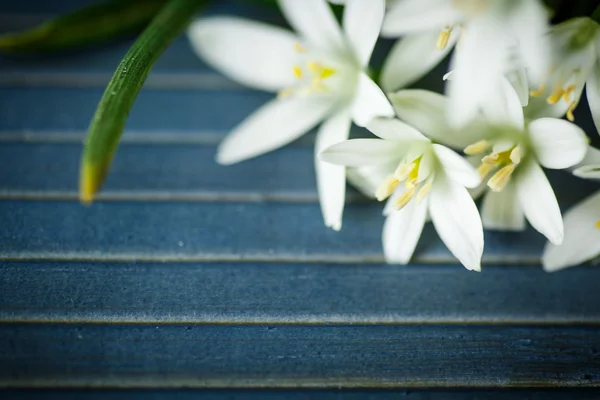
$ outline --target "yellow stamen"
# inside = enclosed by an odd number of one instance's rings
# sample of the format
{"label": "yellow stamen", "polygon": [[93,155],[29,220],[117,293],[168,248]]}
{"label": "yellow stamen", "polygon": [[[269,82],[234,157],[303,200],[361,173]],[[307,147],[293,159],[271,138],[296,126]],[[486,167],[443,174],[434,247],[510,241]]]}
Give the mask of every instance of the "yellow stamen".
{"label": "yellow stamen", "polygon": [[447,46],[452,31],[452,27],[445,27],[440,33],[438,37],[436,42],[436,46],[438,50],[444,50]]}
{"label": "yellow stamen", "polygon": [[556,104],[561,98],[565,92],[563,88],[559,86],[556,86],[553,91],[551,95],[547,98],[547,103],[552,104]]}
{"label": "yellow stamen", "polygon": [[569,85],[565,90],[563,96],[563,100],[568,103],[570,102],[570,98],[573,91],[575,90],[576,86],[572,84],[573,85]]}
{"label": "yellow stamen", "polygon": [[314,72],[319,72],[321,71],[323,67],[317,62],[313,61],[309,61],[307,64],[308,69]]}
{"label": "yellow stamen", "polygon": [[575,120],[573,112],[577,105],[577,104],[574,100],[569,106],[566,113],[567,119],[572,122]]}
{"label": "yellow stamen", "polygon": [[432,186],[431,179],[429,179],[421,188],[418,193],[416,199],[419,204],[427,195],[428,195],[431,190]]}
{"label": "yellow stamen", "polygon": [[404,193],[397,198],[394,204],[394,208],[398,210],[400,210],[406,206],[410,201],[414,195],[417,187],[413,187],[408,189]]}
{"label": "yellow stamen", "polygon": [[403,162],[397,168],[394,173],[395,178],[399,180],[399,181],[403,181],[407,179],[413,170],[416,166],[415,162],[410,164]]}
{"label": "yellow stamen", "polygon": [[294,50],[300,53],[303,53],[307,51],[305,47],[301,44],[299,42],[295,42],[293,46],[294,46]]}
{"label": "yellow stamen", "polygon": [[490,144],[487,140],[481,140],[479,141],[469,145],[463,150],[465,154],[470,155],[475,155],[480,154],[487,150],[489,148]]}
{"label": "yellow stamen", "polygon": [[498,153],[492,153],[488,155],[483,157],[482,159],[482,163],[488,164],[490,165],[494,165],[498,162],[500,158],[500,154]]}
{"label": "yellow stamen", "polygon": [[600,229],[600,220],[598,220],[597,222],[596,220],[595,227],[598,229]]}
{"label": "yellow stamen", "polygon": [[293,72],[295,77],[299,79],[301,79],[303,75],[303,71],[302,69],[299,65],[295,65],[294,67],[293,65]]}
{"label": "yellow stamen", "polygon": [[491,164],[483,163],[477,168],[477,171],[482,180],[491,172],[492,168]]}
{"label": "yellow stamen", "polygon": [[327,67],[323,67],[321,71],[320,70],[319,75],[318,77],[323,80],[333,75],[334,75],[335,71],[334,69]]}
{"label": "yellow stamen", "polygon": [[520,148],[519,146],[515,146],[510,153],[510,160],[515,164],[519,164],[521,160],[521,153]]}
{"label": "yellow stamen", "polygon": [[506,185],[509,181],[511,176],[514,171],[516,166],[513,163],[502,168],[495,173],[490,179],[487,183],[491,190],[497,192],[501,191]]}
{"label": "yellow stamen", "polygon": [[378,201],[382,201],[389,197],[395,190],[400,182],[393,176],[388,176],[377,189],[375,195]]}
{"label": "yellow stamen", "polygon": [[530,96],[534,97],[538,97],[544,94],[546,90],[546,86],[545,84],[541,84],[538,90],[534,90],[530,91]]}

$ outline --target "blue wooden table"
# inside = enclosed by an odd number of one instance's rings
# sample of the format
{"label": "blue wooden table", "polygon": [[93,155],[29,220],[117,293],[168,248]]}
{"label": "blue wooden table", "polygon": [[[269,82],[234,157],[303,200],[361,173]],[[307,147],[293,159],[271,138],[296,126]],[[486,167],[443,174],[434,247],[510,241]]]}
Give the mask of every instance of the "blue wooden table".
{"label": "blue wooden table", "polygon": [[[456,263],[430,226],[426,228],[411,266],[386,266],[380,245],[381,207],[350,190],[343,231],[336,233],[323,226],[316,195],[311,134],[279,151],[227,168],[213,162],[217,144],[228,131],[271,96],[238,86],[214,72],[193,55],[185,37],[180,37],[158,62],[132,111],[108,181],[97,202],[86,208],[76,200],[79,159],[86,128],[110,76],[131,42],[127,41],[63,55],[0,57],[0,387],[8,390],[0,394],[22,398],[114,397],[137,398],[194,398],[199,394],[216,399],[248,396],[256,399],[355,398],[463,399],[472,398],[597,398],[596,393],[583,388],[600,386],[600,268],[588,265],[553,274],[544,273],[538,261],[545,239],[531,230],[519,234],[487,233],[482,273],[470,273]],[[30,26],[49,16],[85,3],[75,0],[56,2],[26,0],[1,3],[0,30]],[[556,172],[549,174],[565,209],[593,191],[594,185]],[[277,10],[260,10],[247,3],[220,2],[207,12],[257,16],[265,21],[281,22]],[[582,105],[577,118],[588,132],[594,131]]]}

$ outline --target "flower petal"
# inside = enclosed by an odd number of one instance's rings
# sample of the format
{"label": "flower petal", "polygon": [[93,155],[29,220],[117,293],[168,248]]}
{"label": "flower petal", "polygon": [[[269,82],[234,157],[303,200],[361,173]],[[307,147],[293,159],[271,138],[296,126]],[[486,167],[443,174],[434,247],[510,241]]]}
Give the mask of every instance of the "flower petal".
{"label": "flower petal", "polygon": [[564,236],[563,223],[559,206],[552,188],[541,167],[535,161],[530,161],[518,166],[518,172],[514,179],[518,198],[525,215],[530,224],[553,243],[559,245],[562,241]]}
{"label": "flower petal", "polygon": [[548,243],[545,248],[542,258],[542,262],[545,270],[551,272],[579,264],[597,256],[600,254],[600,230],[596,226],[596,221],[598,221],[600,214],[600,192],[596,192],[595,194],[589,197],[566,212],[564,219],[565,237],[563,243],[558,246]]}
{"label": "flower petal", "polygon": [[518,68],[513,71],[509,71],[506,75],[506,77],[510,83],[517,94],[522,107],[527,107],[529,100],[529,84],[526,72],[524,68]]}
{"label": "flower petal", "polygon": [[410,261],[420,237],[425,223],[427,212],[427,201],[425,200],[419,203],[413,199],[407,206],[400,210],[393,210],[387,216],[384,223],[382,235],[383,250],[388,263],[406,264]]}
{"label": "flower petal", "polygon": [[[345,48],[344,40],[339,26],[332,12],[330,7],[325,0],[278,0],[278,4],[286,19],[293,28],[297,32],[313,46],[320,49],[338,52]],[[277,53],[273,53],[272,57],[277,55]]]}
{"label": "flower petal", "polygon": [[482,201],[481,214],[483,225],[485,229],[496,230],[521,231],[526,228],[525,217],[517,196],[514,182],[509,182],[501,192],[488,191],[485,195]]}
{"label": "flower petal", "polygon": [[596,129],[599,134],[600,132],[600,63],[597,62],[590,75],[586,83],[586,93],[589,106]]}
{"label": "flower petal", "polygon": [[380,138],[392,141],[427,141],[429,140],[416,129],[409,125],[395,118],[373,118],[366,127],[367,129]]}
{"label": "flower petal", "polygon": [[481,271],[481,260],[484,244],[483,230],[481,220],[476,205],[466,189],[460,185],[440,176],[435,179],[429,199],[429,209],[433,223],[439,236],[450,251],[468,270]]}
{"label": "flower petal", "polygon": [[314,127],[331,111],[332,105],[311,98],[299,97],[273,100],[264,105],[252,114],[232,131],[221,143],[218,150],[217,161],[221,164],[231,164],[251,158],[279,148],[294,140]]}
{"label": "flower petal", "polygon": [[381,29],[385,10],[385,0],[349,0],[346,4],[343,16],[343,25],[346,36],[361,66],[365,67],[368,63]]}
{"label": "flower petal", "polygon": [[460,20],[461,14],[452,6],[452,2],[443,0],[405,0],[403,1],[397,1],[387,12],[382,29],[382,36],[387,37],[396,37],[411,33],[435,30],[440,30],[447,25],[452,25]]}
{"label": "flower petal", "polygon": [[433,144],[433,149],[436,154],[439,161],[444,169],[444,171],[448,178],[468,188],[476,188],[481,182],[481,177],[473,166],[464,158],[452,150],[440,144]]}
{"label": "flower petal", "polygon": [[428,32],[407,36],[398,40],[391,49],[383,65],[381,76],[381,85],[386,92],[394,91],[407,86],[413,83],[431,71],[450,51],[458,39],[459,35],[458,30],[454,30],[451,34],[447,45],[442,51],[435,47],[439,32]]}
{"label": "flower petal", "polygon": [[283,29],[239,18],[229,17],[215,17],[198,20],[191,24],[188,30],[188,36],[194,51],[210,65],[232,79],[253,88],[269,91],[277,91],[294,83],[294,77],[292,70],[298,59],[299,55],[294,49],[294,44],[298,39],[290,32]]}
{"label": "flower petal", "polygon": [[530,123],[528,128],[530,141],[538,159],[541,165],[547,168],[556,169],[561,169],[570,167],[580,162],[584,157],[588,149],[587,138],[583,130],[573,123],[564,120],[552,118],[540,118]]}
{"label": "flower petal", "polygon": [[573,167],[573,171],[572,172],[575,176],[586,179],[600,179],[600,149],[597,149],[589,145],[586,154],[582,161]]}
{"label": "flower petal", "polygon": [[319,159],[332,164],[350,166],[359,166],[381,164],[401,159],[406,150],[406,146],[399,142],[388,141],[379,139],[351,139],[331,146],[322,151],[319,155]]}
{"label": "flower petal", "polygon": [[324,162],[318,159],[318,155],[321,151],[330,146],[347,140],[349,134],[351,122],[348,110],[344,110],[331,117],[322,124],[317,134],[315,146],[315,165],[319,198],[325,225],[337,231],[341,230],[345,198],[346,180],[345,167]]}
{"label": "flower petal", "polygon": [[373,165],[368,165],[356,167],[347,167],[346,172],[346,177],[349,183],[360,191],[364,195],[370,198],[375,198],[375,194],[378,188],[385,179],[394,171],[397,166],[396,159],[393,162]]}
{"label": "flower petal", "polygon": [[376,83],[371,80],[363,71],[359,76],[356,94],[352,106],[352,117],[354,122],[360,126],[365,126],[369,121],[375,117],[393,117],[395,113],[388,99]]}
{"label": "flower petal", "polygon": [[428,138],[452,147],[462,149],[472,143],[480,139],[482,135],[482,130],[469,126],[468,129],[456,130],[450,127],[446,118],[446,111],[448,107],[448,98],[438,93],[430,91],[418,89],[406,89],[390,94],[389,96],[399,118],[425,134]]}
{"label": "flower petal", "polygon": [[487,96],[482,102],[482,110],[487,119],[493,123],[500,125],[509,125],[521,131],[524,126],[524,117],[521,102],[516,91],[507,79],[502,77],[498,82],[495,90]]}

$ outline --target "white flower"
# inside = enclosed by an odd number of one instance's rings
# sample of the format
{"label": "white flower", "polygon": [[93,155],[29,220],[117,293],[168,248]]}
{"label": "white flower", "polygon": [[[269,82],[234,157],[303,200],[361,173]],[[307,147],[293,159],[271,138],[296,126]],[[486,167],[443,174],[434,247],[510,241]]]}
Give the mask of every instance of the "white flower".
{"label": "white flower", "polygon": [[[217,161],[222,164],[231,164],[257,156],[285,145],[324,121],[317,133],[315,155],[323,149],[348,137],[351,121],[363,126],[374,116],[393,116],[393,110],[384,94],[368,76],[365,71],[380,30],[385,7],[384,0],[352,0],[345,6],[342,31],[325,0],[280,0],[279,4],[285,16],[298,35],[283,29],[233,17],[217,17],[198,20],[191,25],[188,33],[194,49],[208,63],[232,79],[257,89],[279,92],[279,96],[256,111],[231,132],[219,147]],[[340,230],[345,194],[345,171],[343,167],[333,166],[319,161],[315,158],[318,188],[325,225]]]}
{"label": "white flower", "polygon": [[[599,191],[580,202],[567,211],[564,216],[565,236],[563,243],[557,246],[547,242],[542,258],[542,262],[545,270],[551,272],[577,265],[600,255],[600,191]],[[600,180],[600,151],[590,147],[586,156],[579,166],[572,172],[577,176],[588,179]]]}
{"label": "white flower", "polygon": [[549,66],[549,44],[545,36],[547,29],[547,13],[539,0],[508,1],[504,0],[400,0],[393,5],[386,16],[381,35],[389,37],[406,36],[395,45],[386,61],[382,73],[382,85],[387,92],[406,86],[426,73],[442,59],[454,44],[458,43],[449,67],[454,71],[453,79],[448,82],[447,91],[451,101],[448,111],[448,120],[453,126],[462,127],[477,115],[480,104],[503,76],[525,66],[532,80],[539,83]]}
{"label": "white flower", "polygon": [[488,190],[483,200],[481,214],[484,227],[489,229],[510,230],[521,230],[525,228],[525,218],[537,230],[555,244],[561,243],[564,235],[562,218],[554,192],[541,167],[560,169],[571,167],[581,161],[585,155],[587,147],[587,139],[582,129],[567,121],[554,118],[541,118],[526,122],[517,94],[508,82],[504,81],[502,85],[494,91],[495,95],[486,100],[483,108],[484,118],[476,121],[468,128],[459,132],[447,129],[443,116],[447,99],[435,93],[416,90],[406,90],[390,95],[399,117],[418,128],[428,124],[431,139],[456,147],[463,147],[466,155],[477,155],[481,161],[478,170],[482,179],[491,176],[487,182]]}
{"label": "white flower", "polygon": [[531,92],[531,96],[544,96],[549,104],[562,104],[562,114],[566,113],[567,117],[570,121],[574,120],[573,111],[579,102],[585,84],[588,101],[596,128],[600,133],[600,24],[589,18],[584,17],[573,19],[554,26],[551,30],[550,37],[554,52],[554,66],[539,89]]}
{"label": "white flower", "polygon": [[381,139],[359,139],[349,140],[327,148],[320,156],[322,160],[336,164],[356,167],[369,166],[374,169],[374,177],[385,176],[379,183],[375,196],[381,201],[389,197],[384,213],[386,218],[382,236],[384,252],[388,261],[405,264],[410,260],[422,231],[428,211],[439,235],[451,252],[467,269],[479,271],[484,242],[481,222],[476,206],[465,187],[476,187],[481,180],[473,167],[464,159],[453,151],[439,144],[434,144],[417,130],[396,119],[375,118],[366,127]]}

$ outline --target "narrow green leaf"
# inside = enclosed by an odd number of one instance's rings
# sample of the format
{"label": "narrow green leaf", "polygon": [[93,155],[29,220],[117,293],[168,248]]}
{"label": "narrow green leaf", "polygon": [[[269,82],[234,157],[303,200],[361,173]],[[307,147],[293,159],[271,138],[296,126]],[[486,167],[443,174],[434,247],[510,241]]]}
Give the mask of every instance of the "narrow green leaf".
{"label": "narrow green leaf", "polygon": [[109,0],[109,1],[77,10],[46,22],[41,25],[30,30],[0,35],[0,51],[11,52],[49,52],[69,49],[107,41],[142,30],[156,14],[165,3],[165,0]]}
{"label": "narrow green leaf", "polygon": [[189,23],[198,9],[205,4],[208,0],[169,0],[163,7],[136,41],[120,63],[116,70],[103,95],[90,125],[87,140],[83,151],[80,174],[80,185],[79,189],[81,202],[90,203],[102,184],[107,174],[130,110],[142,86],[156,61],[164,51]]}

